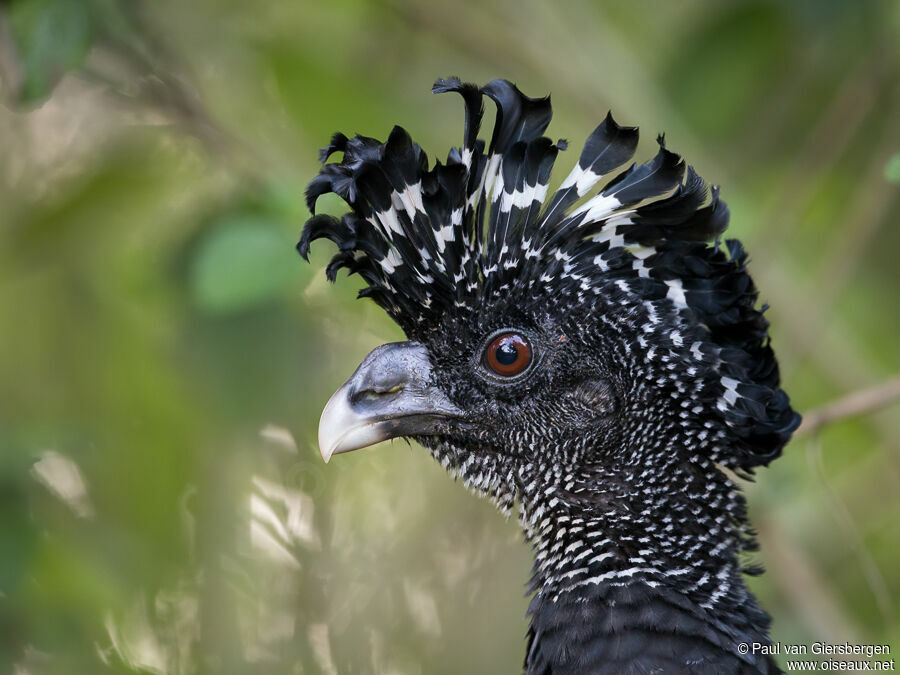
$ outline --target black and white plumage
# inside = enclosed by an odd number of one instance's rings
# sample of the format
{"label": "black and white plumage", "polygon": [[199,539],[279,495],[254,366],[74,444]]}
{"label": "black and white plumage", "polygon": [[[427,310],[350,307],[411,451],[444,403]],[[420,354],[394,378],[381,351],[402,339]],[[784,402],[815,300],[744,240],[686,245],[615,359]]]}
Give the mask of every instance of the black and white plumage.
{"label": "black and white plumage", "polygon": [[[550,198],[546,197],[552,168],[567,144],[543,136],[552,116],[549,98],[531,99],[506,80],[494,80],[482,88],[453,79],[439,80],[432,91],[460,93],[467,112],[463,146],[430,168],[426,154],[397,126],[385,142],[336,134],[321,159],[343,152],[341,162],[326,163],[307,191],[311,211],[320,194],[335,192],[353,209],[341,219],[318,214],[307,223],[297,248],[305,257],[313,240],[327,237],[339,247],[326,272],[332,281],[341,267],[360,275],[367,285],[359,294],[374,299],[403,329],[410,341],[377,348],[327,405],[319,428],[324,458],[395,436],[414,437],[468,487],[492,497],[503,511],[519,504],[521,524],[535,551],[526,673],[772,672],[776,668],[765,656],[739,654],[738,643],[767,643],[768,618],[744,585],[743,554],[756,548],[741,492],[722,467],[743,476],[776,458],[800,421],[779,385],[778,368],[740,242],[720,239],[729,215],[718,194],[660,140],[658,154],[647,163],[627,165],[638,146],[638,129],[618,125],[609,114],[587,139],[577,163]],[[497,105],[497,116],[489,146],[478,139],[485,95]]]}

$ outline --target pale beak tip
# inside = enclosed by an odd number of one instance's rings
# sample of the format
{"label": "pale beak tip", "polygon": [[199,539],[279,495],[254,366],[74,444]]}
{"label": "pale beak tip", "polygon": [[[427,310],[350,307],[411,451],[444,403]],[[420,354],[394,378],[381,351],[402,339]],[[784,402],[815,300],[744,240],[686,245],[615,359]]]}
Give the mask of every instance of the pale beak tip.
{"label": "pale beak tip", "polygon": [[320,418],[318,433],[318,443],[321,456],[326,464],[330,461],[339,443],[344,427],[347,423],[346,396],[346,385],[336,391],[327,403]]}
{"label": "pale beak tip", "polygon": [[350,383],[346,383],[336,391],[326,405],[319,422],[318,439],[320,453],[325,463],[329,462],[333,455],[367,447],[387,438],[384,425],[377,419],[371,419],[354,411],[349,400]]}

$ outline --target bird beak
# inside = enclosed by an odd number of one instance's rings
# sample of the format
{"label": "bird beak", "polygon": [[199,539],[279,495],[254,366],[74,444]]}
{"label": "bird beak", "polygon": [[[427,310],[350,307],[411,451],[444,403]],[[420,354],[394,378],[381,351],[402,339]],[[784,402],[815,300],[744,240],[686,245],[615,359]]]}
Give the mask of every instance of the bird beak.
{"label": "bird beak", "polygon": [[347,382],[338,389],[327,403],[320,419],[318,434],[320,453],[327,464],[332,455],[360,449],[394,437],[435,434],[448,419],[461,417],[462,414],[432,382],[432,368],[425,346],[414,342],[383,344],[368,355]]}

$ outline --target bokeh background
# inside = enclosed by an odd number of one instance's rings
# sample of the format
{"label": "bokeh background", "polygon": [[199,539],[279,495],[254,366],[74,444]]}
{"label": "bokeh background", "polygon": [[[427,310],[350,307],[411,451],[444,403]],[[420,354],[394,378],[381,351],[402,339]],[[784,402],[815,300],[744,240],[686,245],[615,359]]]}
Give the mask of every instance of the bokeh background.
{"label": "bokeh background", "polygon": [[[320,243],[306,266],[292,249],[307,214],[301,192],[318,167],[316,153],[336,130],[385,138],[393,123],[403,124],[434,158],[462,140],[462,106],[458,98],[429,95],[434,78],[454,74],[479,83],[501,75],[535,96],[553,92],[556,116],[549,133],[579,145],[610,107],[620,122],[642,126],[641,157],[651,157],[657,131],[721,190],[733,213],[731,234],[745,240],[769,313],[787,391],[808,420],[801,433],[747,491],[768,574],[752,582],[782,642],[843,641],[900,645],[896,606],[900,593],[900,348],[900,222],[900,3],[890,0],[611,2],[476,1],[0,0],[0,571],[0,672],[33,675],[56,673],[513,673],[523,660],[529,552],[515,524],[447,478],[422,449],[399,441],[322,464],[315,443],[318,414],[327,398],[372,347],[403,336],[372,303],[353,300],[360,281],[342,276],[333,289],[323,278],[331,247]],[[569,152],[560,159],[559,181],[576,157]]]}

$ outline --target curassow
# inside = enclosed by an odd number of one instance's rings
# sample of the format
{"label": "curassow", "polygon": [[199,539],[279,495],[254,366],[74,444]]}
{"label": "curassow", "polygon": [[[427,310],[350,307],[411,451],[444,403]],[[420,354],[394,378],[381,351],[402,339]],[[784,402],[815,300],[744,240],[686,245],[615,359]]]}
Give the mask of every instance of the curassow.
{"label": "curassow", "polygon": [[[778,670],[753,644],[769,644],[767,616],[747,589],[742,574],[759,572],[741,555],[756,548],[741,491],[728,474],[746,476],[777,457],[800,420],[779,385],[778,367],[739,241],[719,240],[729,216],[720,196],[658,138],[659,151],[649,163],[627,166],[638,144],[638,130],[606,118],[588,138],[577,163],[549,200],[546,195],[552,167],[566,144],[543,136],[553,114],[549,98],[530,99],[504,79],[480,87],[453,79],[437,80],[433,92],[457,92],[464,100],[466,120],[463,144],[431,168],[425,154],[398,125],[385,141],[337,133],[321,154],[323,167],[306,191],[311,212],[319,196],[333,191],[353,209],[341,218],[315,214],[304,227],[297,250],[306,258],[313,239],[329,238],[339,249],[325,272],[332,282],[341,267],[360,275],[367,285],[359,293],[379,303],[410,339],[376,348],[325,406],[318,433],[323,459],[399,436],[415,439],[469,488],[490,496],[504,512],[518,504],[522,529],[535,550],[525,668],[528,674],[609,673],[758,673]],[[497,105],[496,119],[489,145],[478,139],[485,95]],[[337,151],[342,161],[325,163]]]}

